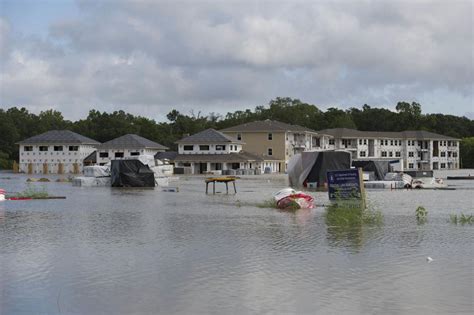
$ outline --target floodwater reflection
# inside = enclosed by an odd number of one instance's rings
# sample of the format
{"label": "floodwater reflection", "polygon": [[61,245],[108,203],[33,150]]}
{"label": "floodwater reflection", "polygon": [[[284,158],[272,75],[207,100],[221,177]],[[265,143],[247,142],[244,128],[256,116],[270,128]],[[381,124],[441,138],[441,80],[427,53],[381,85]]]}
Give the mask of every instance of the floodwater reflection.
{"label": "floodwater reflection", "polygon": [[[324,207],[287,212],[257,207],[258,203],[269,198],[286,184],[282,178],[269,181],[265,178],[243,179],[237,183],[238,195],[205,195],[203,178],[189,177],[179,181],[180,193],[141,189],[80,188],[61,183],[46,183],[49,193],[65,195],[68,199],[56,201],[10,201],[0,204],[0,314],[35,313],[127,314],[133,313],[191,314],[280,313],[471,313],[473,306],[472,270],[474,234],[473,226],[455,226],[445,221],[453,209],[467,213],[472,213],[472,201],[465,190],[443,191],[368,191],[368,197],[379,205],[383,215],[383,224],[360,224],[341,225],[337,218],[328,217]],[[414,211],[420,203],[429,210],[428,222],[422,226],[416,223]],[[7,182],[9,191],[22,191],[25,187],[23,176]],[[318,204],[327,204],[327,195],[322,192],[313,192]],[[434,261],[427,265],[426,256],[434,257]]]}

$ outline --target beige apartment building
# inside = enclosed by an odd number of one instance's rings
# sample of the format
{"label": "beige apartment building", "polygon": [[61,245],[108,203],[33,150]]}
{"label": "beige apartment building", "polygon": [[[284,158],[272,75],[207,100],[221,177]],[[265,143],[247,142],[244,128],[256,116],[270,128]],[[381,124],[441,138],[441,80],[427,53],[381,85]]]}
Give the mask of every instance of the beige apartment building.
{"label": "beige apartment building", "polygon": [[243,142],[242,150],[255,154],[269,156],[278,161],[277,172],[285,172],[287,167],[288,160],[295,154],[305,151],[310,151],[325,150],[329,149],[329,141],[332,137],[301,126],[288,124],[272,120],[265,120],[263,121],[256,121],[235,126],[220,130],[223,133],[238,140]]}

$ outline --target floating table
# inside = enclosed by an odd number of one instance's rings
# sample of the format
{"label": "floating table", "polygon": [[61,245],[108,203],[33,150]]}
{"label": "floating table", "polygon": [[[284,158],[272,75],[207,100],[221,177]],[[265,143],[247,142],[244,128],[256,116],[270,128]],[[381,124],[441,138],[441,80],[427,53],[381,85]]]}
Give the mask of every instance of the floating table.
{"label": "floating table", "polygon": [[236,178],[234,177],[215,177],[213,178],[207,178],[205,179],[206,187],[206,194],[208,194],[208,187],[209,183],[213,183],[213,194],[215,194],[215,183],[217,182],[221,183],[225,183],[226,187],[226,192],[228,195],[228,183],[231,182],[232,182],[234,189],[235,194],[237,192],[236,189],[235,182]]}

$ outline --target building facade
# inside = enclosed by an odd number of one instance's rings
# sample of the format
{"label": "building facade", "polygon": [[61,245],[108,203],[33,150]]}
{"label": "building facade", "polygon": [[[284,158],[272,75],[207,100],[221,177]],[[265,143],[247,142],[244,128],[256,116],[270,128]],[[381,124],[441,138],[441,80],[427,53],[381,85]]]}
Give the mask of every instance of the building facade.
{"label": "building facade", "polygon": [[82,172],[83,168],[83,160],[93,152],[100,143],[94,140],[68,130],[53,130],[32,137],[19,142],[19,171],[24,173],[33,174],[77,174]]}
{"label": "building facade", "polygon": [[143,155],[148,155],[155,156],[158,152],[163,152],[168,148],[160,144],[135,134],[126,134],[126,135],[119,137],[104,143],[97,147],[96,158],[96,163],[99,165],[103,165],[115,159],[127,159]]}
{"label": "building facade", "polygon": [[264,154],[272,157],[279,161],[278,172],[285,172],[287,167],[288,160],[294,155],[301,152],[306,151],[328,150],[330,147],[329,141],[332,137],[301,126],[288,124],[271,120],[257,121],[234,126],[220,131],[225,134],[244,142],[243,149],[244,151],[260,155]]}
{"label": "building facade", "polygon": [[228,170],[254,170],[254,173],[260,173],[267,172],[269,173],[278,171],[278,162],[273,157],[249,153],[242,150],[244,142],[231,137],[213,129],[208,129],[177,141],[178,147],[178,154],[174,157],[173,161],[176,167],[191,167],[191,174],[203,174],[211,172],[220,172]]}
{"label": "building facade", "polygon": [[334,136],[330,141],[329,149],[340,150],[345,150],[351,152],[353,160],[366,160],[375,159],[400,160],[404,170],[420,170],[457,169],[460,167],[459,162],[459,139],[454,138],[430,132],[424,131],[385,132],[369,131],[361,131],[352,129],[340,128],[321,130],[320,132]]}

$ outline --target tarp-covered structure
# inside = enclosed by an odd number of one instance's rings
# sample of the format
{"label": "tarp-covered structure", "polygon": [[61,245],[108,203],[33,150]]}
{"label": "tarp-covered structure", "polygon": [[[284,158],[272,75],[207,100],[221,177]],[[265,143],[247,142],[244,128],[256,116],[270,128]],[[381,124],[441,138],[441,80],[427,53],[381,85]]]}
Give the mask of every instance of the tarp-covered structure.
{"label": "tarp-covered structure", "polygon": [[292,157],[288,163],[288,169],[289,183],[291,187],[302,187],[306,186],[306,183],[317,183],[318,187],[323,186],[327,181],[327,171],[350,169],[351,165],[351,156],[350,152],[340,151],[323,151],[319,152],[303,152]]}
{"label": "tarp-covered structure", "polygon": [[154,172],[150,169],[148,165],[143,164],[141,161],[134,159],[128,160],[112,160],[111,167],[111,187],[155,187],[155,183]]}
{"label": "tarp-covered structure", "polygon": [[374,172],[374,179],[377,180],[383,180],[385,176],[389,171],[390,173],[390,161],[386,160],[358,160],[352,162],[352,166],[356,168],[362,168],[363,171],[368,172]]}

